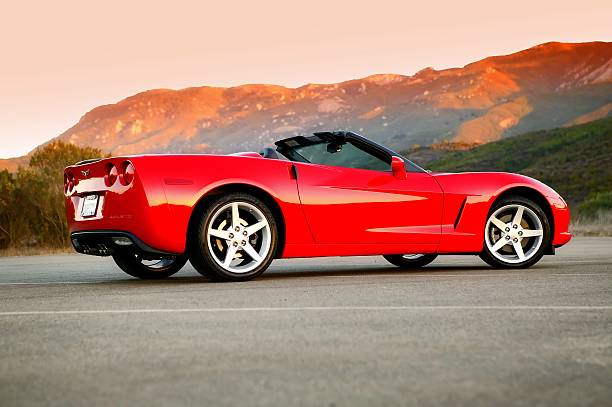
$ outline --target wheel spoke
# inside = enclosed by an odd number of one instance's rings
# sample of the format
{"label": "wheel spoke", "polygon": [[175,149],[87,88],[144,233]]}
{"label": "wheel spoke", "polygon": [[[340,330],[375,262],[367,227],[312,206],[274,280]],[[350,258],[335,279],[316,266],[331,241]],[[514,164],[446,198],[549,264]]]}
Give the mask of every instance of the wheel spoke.
{"label": "wheel spoke", "polygon": [[520,242],[513,242],[513,246],[516,253],[519,259],[519,260],[523,261],[526,260],[525,254],[524,254],[522,246]]}
{"label": "wheel spoke", "polygon": [[265,221],[260,221],[246,228],[247,234],[249,236],[255,233],[261,229],[268,225],[269,224]]}
{"label": "wheel spoke", "polygon": [[209,236],[213,236],[224,240],[229,240],[229,231],[222,230],[218,229],[209,228],[208,230],[208,234]]}
{"label": "wheel spoke", "polygon": [[502,248],[504,246],[510,242],[510,241],[503,238],[501,238],[491,247],[491,251],[494,252],[496,252]]}
{"label": "wheel spoke", "polygon": [[253,247],[251,244],[247,243],[244,247],[243,245],[243,250],[255,261],[259,263],[262,259],[262,258],[259,254]]}
{"label": "wheel spoke", "polygon": [[401,256],[407,260],[413,260],[418,259],[424,256],[423,254],[406,254]]}
{"label": "wheel spoke", "polygon": [[521,223],[524,211],[524,207],[519,205],[516,213],[512,221],[512,223],[516,225],[520,225]]}
{"label": "wheel spoke", "polygon": [[492,223],[503,232],[505,232],[506,225],[504,222],[493,216],[490,219],[491,223]]}
{"label": "wheel spoke", "polygon": [[522,234],[523,232],[522,236],[523,238],[527,237],[531,237],[542,236],[543,234],[543,230],[537,230],[527,229],[523,229]]}
{"label": "wheel spoke", "polygon": [[239,226],[240,226],[240,221],[239,208],[238,203],[235,202],[231,204],[232,220],[232,226],[233,228]]}
{"label": "wheel spoke", "polygon": [[230,245],[227,250],[226,256],[225,259],[223,263],[224,267],[229,267],[230,264],[234,258],[235,255],[237,251],[237,247]]}

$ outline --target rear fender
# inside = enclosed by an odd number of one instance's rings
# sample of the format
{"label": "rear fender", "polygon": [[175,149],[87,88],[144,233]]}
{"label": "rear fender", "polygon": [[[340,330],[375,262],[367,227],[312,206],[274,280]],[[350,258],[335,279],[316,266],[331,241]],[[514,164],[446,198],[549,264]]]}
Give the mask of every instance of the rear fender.
{"label": "rear fender", "polygon": [[[312,237],[304,219],[295,180],[291,175],[291,162],[247,156],[212,156],[166,156],[163,165],[166,169],[161,177],[173,226],[167,232],[167,239],[173,241],[181,251],[185,251],[190,221],[200,203],[205,202],[210,193],[228,188],[245,192],[254,187],[273,199],[281,213],[286,232],[283,237],[287,243],[312,243]],[[244,191],[239,187],[245,186]]]}

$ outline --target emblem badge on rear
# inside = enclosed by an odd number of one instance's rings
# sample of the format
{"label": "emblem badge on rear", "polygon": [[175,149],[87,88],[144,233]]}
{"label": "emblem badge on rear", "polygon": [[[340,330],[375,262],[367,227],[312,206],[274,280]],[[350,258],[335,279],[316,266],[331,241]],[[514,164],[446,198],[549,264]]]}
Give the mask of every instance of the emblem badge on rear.
{"label": "emblem badge on rear", "polygon": [[90,170],[82,170],[81,172],[84,177],[88,177],[90,172]]}

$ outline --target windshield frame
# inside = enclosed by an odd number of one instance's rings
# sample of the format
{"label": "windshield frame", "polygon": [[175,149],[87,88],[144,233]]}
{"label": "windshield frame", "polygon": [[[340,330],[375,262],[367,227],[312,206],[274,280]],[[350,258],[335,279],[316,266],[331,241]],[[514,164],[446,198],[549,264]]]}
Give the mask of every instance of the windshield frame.
{"label": "windshield frame", "polygon": [[[275,142],[277,152],[293,162],[311,163],[296,151],[295,147],[307,146],[316,144],[333,142],[342,143],[349,141],[357,148],[382,160],[389,163],[389,169],[391,169],[391,157],[396,156],[403,160],[408,172],[427,172],[427,171],[411,161],[394,151],[362,136],[353,132],[337,131],[339,132],[317,132],[310,136],[297,136],[281,140]],[[341,167],[345,169],[350,167]]]}

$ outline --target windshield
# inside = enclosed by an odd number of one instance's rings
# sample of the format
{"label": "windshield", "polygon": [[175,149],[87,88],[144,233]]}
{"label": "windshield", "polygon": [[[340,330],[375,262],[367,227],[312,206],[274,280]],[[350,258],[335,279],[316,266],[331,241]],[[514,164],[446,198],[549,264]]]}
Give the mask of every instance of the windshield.
{"label": "windshield", "polygon": [[398,154],[359,135],[349,132],[321,132],[308,137],[298,136],[282,140],[276,142],[278,152],[288,159],[292,161],[360,169],[380,171],[390,171],[391,156],[398,156],[404,160],[407,172],[424,172],[424,170]]}

